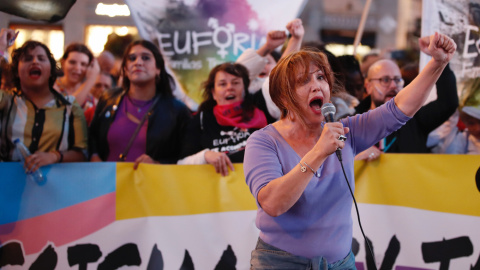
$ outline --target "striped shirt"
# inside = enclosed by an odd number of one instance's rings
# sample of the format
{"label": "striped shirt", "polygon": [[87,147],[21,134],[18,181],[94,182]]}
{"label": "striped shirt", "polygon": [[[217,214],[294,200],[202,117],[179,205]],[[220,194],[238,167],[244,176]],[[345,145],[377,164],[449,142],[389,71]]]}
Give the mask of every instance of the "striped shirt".
{"label": "striped shirt", "polygon": [[38,151],[47,152],[56,150],[60,151],[75,150],[82,151],[87,157],[87,128],[83,111],[78,103],[74,102],[75,98],[72,96],[65,97],[53,90],[54,98],[41,108],[38,108],[19,91],[11,93],[0,90],[0,121],[1,125],[0,130],[1,135],[0,146],[0,159],[7,161],[18,160],[18,157],[13,156],[13,141],[18,138],[28,147],[31,153]]}

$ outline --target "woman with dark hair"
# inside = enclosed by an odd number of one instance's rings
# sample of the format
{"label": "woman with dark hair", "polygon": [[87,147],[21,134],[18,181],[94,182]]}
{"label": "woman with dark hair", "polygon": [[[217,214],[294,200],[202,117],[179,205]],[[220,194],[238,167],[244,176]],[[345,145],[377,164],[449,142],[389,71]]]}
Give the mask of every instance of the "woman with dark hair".
{"label": "woman with dark hair", "polygon": [[141,163],[176,163],[179,157],[180,143],[190,116],[190,112],[184,104],[173,97],[172,91],[173,79],[166,71],[164,60],[158,48],[151,42],[141,39],[130,44],[125,51],[121,65],[122,87],[105,92],[98,102],[89,132],[91,161],[126,161],[135,162],[134,169]]}
{"label": "woman with dark hair", "polygon": [[83,107],[88,100],[90,90],[93,86],[100,71],[100,69],[97,61],[93,56],[92,52],[83,44],[77,43],[73,43],[68,45],[61,60],[61,64],[63,73],[63,76],[57,79],[54,86],[55,90],[56,90],[65,96],[70,95],[74,96],[77,102]]}
{"label": "woman with dark hair", "polygon": [[208,78],[204,85],[203,95],[204,101],[200,104],[199,109],[190,124],[183,145],[182,158],[177,164],[210,164],[214,165],[216,172],[224,176],[228,175],[228,168],[234,170],[232,162],[243,163],[244,149],[247,139],[253,131],[266,126],[267,122],[264,113],[255,107],[251,95],[248,91],[249,81],[248,71],[243,65],[236,63],[224,63],[213,68],[209,74]]}
{"label": "woman with dark hair", "polygon": [[350,186],[354,187],[354,156],[371,146],[406,123],[422,106],[432,87],[455,52],[456,46],[453,40],[443,34],[437,34],[419,39],[421,50],[432,57],[420,74],[394,98],[377,108],[364,113],[345,118],[338,122],[327,122],[322,113],[322,106],[331,101],[335,83],[334,76],[325,54],[312,51],[302,51],[291,54],[280,61],[270,74],[270,90],[272,99],[281,111],[281,119],[251,135],[246,145],[244,167],[246,181],[257,203],[256,225],[260,230],[259,238],[251,259],[251,269],[326,269],[337,270],[356,269],[354,256],[352,252],[352,198],[349,191]]}
{"label": "woman with dark hair", "polygon": [[345,88],[348,93],[359,101],[363,100],[367,94],[364,85],[364,78],[361,71],[359,62],[354,55],[343,55],[336,58],[341,66],[341,70],[345,77]]}
{"label": "woman with dark hair", "polygon": [[15,88],[11,95],[0,89],[0,109],[2,132],[0,143],[1,155],[6,160],[20,160],[13,150],[13,141],[19,139],[27,146],[32,154],[25,160],[25,168],[29,171],[34,171],[42,166],[59,162],[71,162],[84,161],[86,157],[87,143],[87,129],[83,111],[72,97],[64,97],[53,89],[56,78],[56,62],[47,46],[37,41],[27,41],[19,48],[14,51],[12,56],[11,71]]}

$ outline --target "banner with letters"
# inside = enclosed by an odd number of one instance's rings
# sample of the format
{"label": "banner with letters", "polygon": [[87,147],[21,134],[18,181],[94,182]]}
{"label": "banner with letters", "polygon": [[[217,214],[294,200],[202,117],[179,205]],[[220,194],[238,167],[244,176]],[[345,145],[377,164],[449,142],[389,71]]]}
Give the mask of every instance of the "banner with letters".
{"label": "banner with letters", "polygon": [[[457,50],[453,58],[450,62],[450,66],[456,75],[457,82],[462,83],[469,79],[480,77],[480,71],[480,0],[423,0],[422,5],[422,36],[431,35],[436,31],[445,34],[453,39],[457,45]],[[423,68],[431,57],[421,53],[420,66]]]}
{"label": "banner with letters", "polygon": [[[27,180],[20,163],[0,163],[0,269],[7,269],[140,269],[249,269],[250,252],[255,246],[259,230],[255,227],[256,204],[245,183],[242,164],[235,164],[235,171],[226,177],[220,177],[210,165],[154,165],[142,164],[134,171],[131,163],[66,163],[42,167],[47,182],[40,184]],[[368,163],[356,162],[356,197],[364,230],[373,248],[378,267],[382,269],[410,270],[433,269],[480,269],[480,193],[475,182],[475,176],[480,177],[478,155],[419,155],[385,154],[377,161]],[[354,224],[354,236],[352,248],[358,269],[369,269],[365,243],[357,222],[355,208],[351,207]]]}
{"label": "banner with letters", "polygon": [[[152,41],[159,45],[175,78],[188,96],[195,102],[200,103],[202,99],[200,90],[202,82],[206,80],[211,69],[218,64],[229,61],[235,61],[242,52],[248,48],[256,49],[265,42],[265,35],[272,30],[284,30],[287,23],[298,16],[302,10],[307,0],[229,0],[223,1],[201,0],[182,0],[178,1],[162,0],[157,1],[141,0],[124,0],[131,12],[132,16],[142,38]],[[191,107],[190,103],[186,102]]]}

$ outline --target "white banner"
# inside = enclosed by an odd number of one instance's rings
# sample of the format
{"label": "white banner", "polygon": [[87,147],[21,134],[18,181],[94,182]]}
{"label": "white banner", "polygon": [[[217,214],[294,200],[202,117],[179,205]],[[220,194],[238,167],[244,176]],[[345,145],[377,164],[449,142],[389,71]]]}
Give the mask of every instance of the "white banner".
{"label": "white banner", "polygon": [[160,48],[167,60],[168,65],[179,83],[190,99],[180,98],[192,108],[192,102],[201,103],[201,83],[206,80],[210,71],[214,66],[229,61],[235,61],[242,52],[248,48],[258,49],[265,41],[266,34],[272,30],[286,30],[286,24],[298,16],[302,10],[307,0],[238,0],[212,1],[190,0],[179,1],[161,0],[157,1],[143,0],[124,0],[130,10],[136,25],[142,38],[155,42]]}

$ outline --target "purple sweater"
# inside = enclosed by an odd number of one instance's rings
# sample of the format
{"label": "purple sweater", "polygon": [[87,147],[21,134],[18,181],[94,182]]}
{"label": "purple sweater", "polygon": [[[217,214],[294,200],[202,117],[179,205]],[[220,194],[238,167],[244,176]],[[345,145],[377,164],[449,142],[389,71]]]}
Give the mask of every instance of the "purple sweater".
{"label": "purple sweater", "polygon": [[[260,230],[260,238],[267,243],[293,254],[309,258],[324,256],[328,262],[335,262],[344,258],[351,251],[352,235],[352,220],[351,215],[352,199],[339,162],[334,154],[329,156],[321,166],[318,171],[320,178],[313,176],[300,198],[287,212],[277,217],[272,217],[265,213],[259,204],[257,196],[260,189],[264,187],[270,181],[285,175],[295,167],[301,159],[271,124],[253,133],[247,142],[244,163],[244,170],[247,184],[257,201],[258,208],[256,220],[256,225]],[[354,159],[355,155],[371,146],[406,123],[410,118],[403,114],[394,103],[393,99],[377,109],[341,120],[343,125],[350,128],[345,146],[342,151],[343,162],[350,185],[354,188]]]}

